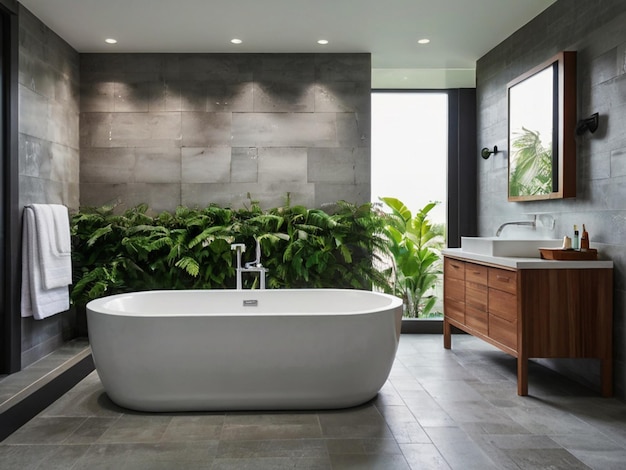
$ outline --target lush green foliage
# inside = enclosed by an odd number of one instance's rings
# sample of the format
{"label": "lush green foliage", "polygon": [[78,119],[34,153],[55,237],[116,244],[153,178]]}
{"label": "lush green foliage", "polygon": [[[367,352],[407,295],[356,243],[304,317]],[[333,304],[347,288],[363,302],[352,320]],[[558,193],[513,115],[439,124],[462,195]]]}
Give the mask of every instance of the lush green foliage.
{"label": "lush green foliage", "polygon": [[522,196],[544,194],[552,193],[552,149],[543,147],[539,133],[534,131],[523,128],[523,131],[513,140],[514,155],[512,168],[509,185],[509,192],[511,196]]}
{"label": "lush green foliage", "polygon": [[[255,203],[250,209],[235,210],[211,206],[201,209],[179,208],[173,213],[164,212],[154,216],[149,215],[147,206],[141,205],[117,215],[111,206],[84,210],[72,216],[74,283],[71,295],[73,303],[80,305],[100,296],[129,291],[156,289],[188,289],[233,288],[235,284],[235,256],[230,247],[231,243],[244,243],[247,248],[243,262],[253,260],[255,252],[255,238],[260,241],[263,265],[268,268],[267,285],[271,288],[327,287],[368,289],[373,285],[386,289],[387,278],[374,267],[374,253],[387,253],[387,244],[383,234],[385,222],[368,203],[359,207],[345,202],[337,202],[332,213],[300,206],[287,206],[264,211]],[[255,287],[257,280],[253,275],[244,275],[244,287]]]}
{"label": "lush green foliage", "polygon": [[392,281],[388,292],[403,298],[405,309],[405,317],[427,317],[436,315],[433,309],[437,301],[437,297],[433,290],[439,279],[442,272],[440,251],[443,246],[443,231],[441,226],[433,226],[428,219],[428,213],[436,206],[437,202],[432,202],[423,207],[413,216],[410,210],[399,199],[387,197],[380,199],[393,211],[388,218],[386,230],[389,242],[390,251],[394,262],[392,268],[388,269],[388,274]]}

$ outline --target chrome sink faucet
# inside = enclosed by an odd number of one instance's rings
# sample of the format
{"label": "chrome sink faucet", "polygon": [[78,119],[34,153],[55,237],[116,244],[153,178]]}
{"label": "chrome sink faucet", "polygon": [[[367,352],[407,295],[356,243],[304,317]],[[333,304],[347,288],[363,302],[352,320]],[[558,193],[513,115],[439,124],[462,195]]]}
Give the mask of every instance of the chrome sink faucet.
{"label": "chrome sink faucet", "polygon": [[534,229],[537,225],[537,215],[534,215],[533,220],[531,221],[516,221],[503,223],[497,230],[496,233],[496,237],[499,237],[502,231],[505,227],[509,225],[526,226],[530,226]]}
{"label": "chrome sink faucet", "polygon": [[259,277],[259,285],[260,289],[265,289],[267,268],[263,267],[261,263],[261,254],[260,243],[258,239],[256,239],[256,258],[254,261],[245,263],[244,267],[242,267],[242,253],[245,252],[246,248],[245,244],[237,243],[239,244],[231,244],[231,250],[236,251],[236,289],[241,291],[243,287],[242,282],[242,273],[247,272],[258,273]]}
{"label": "chrome sink faucet", "polygon": [[550,232],[554,230],[555,226],[555,218],[551,214],[547,213],[535,213],[532,220],[520,221],[507,222],[503,224],[497,229],[496,233],[496,237],[499,237],[502,231],[505,227],[509,225],[526,226],[532,227],[533,230],[539,229],[545,232]]}

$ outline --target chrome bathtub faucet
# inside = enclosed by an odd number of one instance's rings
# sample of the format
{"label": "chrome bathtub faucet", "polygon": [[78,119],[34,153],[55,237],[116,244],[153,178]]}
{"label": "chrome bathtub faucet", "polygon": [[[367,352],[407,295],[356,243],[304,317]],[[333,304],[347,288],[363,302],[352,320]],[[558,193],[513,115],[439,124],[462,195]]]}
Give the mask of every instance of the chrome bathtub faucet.
{"label": "chrome bathtub faucet", "polygon": [[236,290],[242,290],[242,273],[247,272],[258,273],[259,277],[259,285],[260,289],[265,289],[267,268],[263,267],[261,263],[261,254],[260,243],[258,239],[256,239],[256,258],[254,261],[245,263],[243,268],[241,264],[242,254],[246,249],[245,244],[231,244],[231,250],[236,251]]}

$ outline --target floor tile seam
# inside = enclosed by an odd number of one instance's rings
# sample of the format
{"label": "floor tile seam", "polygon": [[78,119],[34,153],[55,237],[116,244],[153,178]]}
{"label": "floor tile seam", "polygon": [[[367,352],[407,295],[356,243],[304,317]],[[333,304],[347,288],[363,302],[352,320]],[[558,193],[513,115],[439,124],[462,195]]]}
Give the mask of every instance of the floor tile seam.
{"label": "floor tile seam", "polygon": [[[85,450],[79,455],[81,456],[76,457],[74,461],[70,467],[67,467],[67,470],[72,470],[78,468],[77,466],[79,461],[85,457],[91,448],[91,445],[87,444],[83,444],[81,445],[85,446]],[[44,469],[48,468],[47,462],[42,461],[37,467],[37,469]]]}
{"label": "floor tile seam", "polygon": [[[420,427],[424,432],[428,438],[430,442],[434,445],[434,442],[431,437],[426,431],[426,427],[422,425],[420,421],[418,416],[413,412],[410,406],[406,403],[402,397],[401,398],[406,408],[413,417],[415,421]],[[393,436],[394,436],[394,440],[398,441],[395,438],[395,436],[391,430],[392,437]],[[446,414],[452,421],[452,419],[448,414],[446,411]],[[441,410],[445,412],[445,410]],[[397,444],[400,445],[400,443]]]}
{"label": "floor tile seam", "polygon": [[[493,464],[493,468],[498,468],[496,463],[491,457],[487,451],[474,440],[470,434],[466,433],[464,434],[468,437],[468,442],[473,445],[476,450],[482,455],[485,461],[489,461]],[[438,445],[437,447],[440,453],[445,456]],[[451,468],[455,467],[451,464],[449,464]]]}
{"label": "floor tile seam", "polygon": [[236,443],[261,443],[269,441],[273,441],[274,443],[277,441],[282,441],[291,443],[298,441],[313,441],[313,442],[317,441],[321,442],[333,439],[345,439],[347,438],[323,437],[296,437],[294,438],[282,437],[274,439],[263,438],[241,439],[212,439],[213,441],[217,441],[220,443],[218,444],[225,443],[231,444]]}
{"label": "floor tile seam", "polygon": [[326,448],[330,456],[331,455],[388,455],[397,454],[397,452],[378,452],[372,451],[368,452],[365,447],[361,447],[362,452],[330,452],[329,445],[329,441],[361,441],[361,442],[370,440],[381,441],[389,441],[389,443],[395,443],[399,450],[399,444],[395,437],[360,437],[356,438],[342,437],[330,437],[324,439]]}
{"label": "floor tile seam", "polygon": [[331,461],[331,457],[300,457],[282,456],[260,457],[220,457],[214,456],[211,461],[211,464],[232,462],[243,461],[252,461],[256,462],[261,461],[283,460],[288,462],[294,460],[325,459],[330,465]]}
{"label": "floor tile seam", "polygon": [[[73,436],[76,431],[88,421],[88,417],[68,417],[73,419],[78,418],[82,418],[81,420],[67,436],[61,442],[62,445],[72,445],[66,442],[72,436]],[[48,417],[46,416],[42,416],[38,418],[41,419],[48,419]],[[53,417],[57,419],[60,417],[55,417]]]}
{"label": "floor tile seam", "polygon": [[[88,448],[74,463],[68,470],[71,470],[77,468],[91,468],[89,467],[85,467],[82,462],[90,458],[89,456],[92,449],[96,449],[96,457],[98,448],[107,447],[111,445],[122,445],[120,444],[106,444],[91,443]],[[123,455],[122,462],[123,464],[123,468],[126,468],[126,465],[129,461],[131,456],[127,455]],[[133,444],[126,444],[126,446],[130,446]]]}
{"label": "floor tile seam", "polygon": [[[319,458],[323,458],[330,459],[331,455],[339,455],[336,453],[330,453],[326,447],[317,455],[285,455],[287,454],[279,455],[265,455],[261,456],[252,454],[236,457],[222,456],[218,451],[212,456],[217,459],[250,459],[273,458],[295,458],[300,459]],[[356,454],[359,455],[367,455],[365,454]]]}
{"label": "floor tile seam", "polygon": [[[532,436],[548,438],[551,442],[555,444],[554,446],[528,447],[524,448],[520,447],[503,448],[496,445],[492,444],[493,448],[503,453],[510,458],[510,457],[507,451],[528,451],[551,450],[561,450],[566,452],[573,456],[577,460],[584,464],[570,449],[564,446],[558,442],[552,439],[547,435],[534,435]],[[528,435],[503,435],[501,434],[496,436],[511,437],[523,437]],[[491,434],[490,436],[495,436],[497,435]]]}
{"label": "floor tile seam", "polygon": [[409,468],[414,468],[410,464],[409,456],[406,455],[403,447],[407,448],[407,451],[409,446],[413,447],[414,446],[432,446],[437,452],[443,461],[445,462],[449,469],[455,468],[450,464],[441,451],[437,445],[433,443],[405,443],[403,444],[398,444],[402,453],[402,455]]}
{"label": "floor tile seam", "polygon": [[[286,441],[319,441],[323,446],[324,456],[329,458],[334,455],[359,455],[363,456],[380,455],[399,455],[399,452],[380,452],[372,451],[368,452],[364,447],[361,452],[332,452],[328,445],[333,441],[345,441],[347,440],[362,441],[371,439],[388,441],[397,444],[399,450],[399,445],[395,438],[358,438],[336,437],[323,437],[321,438],[307,438],[285,439],[280,439]],[[251,440],[229,441],[220,441],[217,448],[216,457],[219,457],[219,448],[223,442],[252,443],[261,443],[272,439],[253,439]],[[315,458],[313,457],[299,456],[302,458]],[[281,456],[273,456],[277,458]]]}
{"label": "floor tile seam", "polygon": [[[489,405],[488,411],[492,413],[489,421],[483,421],[479,422],[475,421],[462,422],[459,424],[488,424],[499,425],[497,424],[507,425],[511,422],[526,430],[528,434],[533,434],[533,432],[506,412],[506,409],[503,409],[495,405],[488,400],[483,400],[479,401],[469,401],[463,403],[472,403],[480,405],[480,404],[485,403]],[[487,417],[487,410],[482,414]],[[455,403],[461,403],[460,401]]]}
{"label": "floor tile seam", "polygon": [[[470,434],[468,434],[472,440],[482,452],[486,454],[493,463],[497,466],[500,460],[505,460],[507,464],[507,468],[512,468],[508,466],[513,466],[517,469],[524,470],[514,460],[501,449],[489,442],[484,440],[477,440]],[[498,457],[498,462],[491,456],[494,455]]]}
{"label": "floor tile seam", "polygon": [[606,439],[621,449],[626,450],[626,436],[622,436],[620,440],[616,440],[615,436],[612,436],[611,434],[604,432],[604,431],[594,427],[595,431],[595,432],[589,435],[595,436],[594,437],[600,434]]}
{"label": "floor tile seam", "polygon": [[[542,432],[538,433],[529,428],[528,426],[521,422],[514,416],[509,415],[510,418],[517,424],[528,431],[530,434],[537,435],[557,435],[562,433],[554,432],[547,432],[549,433]],[[599,432],[602,432],[596,428],[592,425],[583,421],[580,421],[592,430]],[[580,433],[577,431],[572,431],[570,434],[574,435]],[[571,416],[573,415],[568,412],[563,412]],[[540,424],[542,428],[548,425]],[[560,413],[564,413],[562,412],[559,410]],[[561,419],[563,418],[558,418]]]}
{"label": "floor tile seam", "polygon": [[537,447],[540,448],[554,448],[563,447],[562,445],[552,439],[552,435],[547,434],[535,433],[527,434],[513,433],[509,434],[499,433],[493,433],[489,434],[483,434],[486,436],[491,436],[503,438],[539,438],[546,439],[555,444],[551,447]]}
{"label": "floor tile seam", "polygon": [[103,438],[107,431],[108,431],[116,425],[125,415],[126,414],[120,414],[119,416],[113,417],[111,417],[115,419],[103,433],[97,438],[95,442],[92,443],[92,445],[99,444],[106,445],[111,443],[109,442],[101,442],[102,437]]}
{"label": "floor tile seam", "polygon": [[[273,442],[287,440],[292,441],[296,441],[302,439],[301,437],[297,437],[291,438],[283,436],[276,436],[274,437],[267,437],[261,440],[264,441],[271,441]],[[233,439],[225,438],[226,439],[219,438],[218,440],[221,442],[228,442],[233,443],[250,441],[250,439],[246,439],[232,438]],[[318,436],[316,437],[308,437],[303,439],[324,439],[324,436]]]}
{"label": "floor tile seam", "polygon": [[[386,431],[389,435],[393,437],[394,435],[391,428],[388,423],[385,417],[380,411],[376,405],[377,404],[374,404],[370,407],[375,410],[378,417],[385,426]],[[368,426],[370,425],[369,421],[366,425]]]}
{"label": "floor tile seam", "polygon": [[[605,451],[583,450],[579,449],[569,450],[568,448],[568,452],[576,457],[580,461],[584,464],[590,466],[590,464],[586,463],[585,460],[595,457],[604,457],[608,454],[610,454],[616,451]],[[599,467],[595,467],[599,469]]]}
{"label": "floor tile seam", "polygon": [[29,442],[15,443],[7,442],[5,441],[0,442],[0,448],[7,447],[37,447],[42,448],[47,446],[50,447],[65,447],[72,446],[76,447],[81,446],[90,446],[94,443],[63,443],[65,442],[53,443],[48,442],[46,443]]}
{"label": "floor tile seam", "polygon": [[[587,448],[583,449],[576,449],[575,447],[571,447],[564,444],[561,444],[564,448],[577,450],[597,452],[605,451],[609,452],[618,450],[626,452],[626,445],[622,445],[617,442],[613,440],[608,438],[605,433],[599,433],[612,444],[616,447],[609,449],[591,449]],[[573,436],[576,437],[580,437],[580,434],[556,434],[549,436],[552,438],[561,438],[566,439]],[[585,434],[597,440],[598,434]]]}
{"label": "floor tile seam", "polygon": [[626,435],[621,439],[624,443],[624,446],[615,440],[613,435],[605,431],[605,426],[610,423],[622,428],[626,427],[626,420],[607,420],[602,422],[603,428],[598,427],[595,423],[589,421],[577,415],[573,415],[593,429],[595,433],[601,434],[606,438],[612,441],[621,447],[626,448]]}
{"label": "floor tile seam", "polygon": [[[583,435],[588,435],[596,438],[599,434],[616,446],[618,448],[626,451],[626,439],[623,438],[624,444],[622,444],[606,433],[596,428],[595,427],[595,432],[585,434]],[[575,436],[581,436],[580,433],[556,433],[552,434],[549,434],[549,436],[553,437],[557,437],[564,436],[562,437]]]}
{"label": "floor tile seam", "polygon": [[[439,403],[417,378],[416,379],[422,388],[423,388],[423,392],[427,394],[430,400],[432,400],[439,408],[452,422],[456,422],[444,408]],[[412,415],[418,424],[424,429],[424,427],[420,421],[418,416],[414,413],[411,407],[404,399],[401,394],[400,396],[404,404]],[[430,440],[430,435],[429,438]]]}
{"label": "floor tile seam", "polygon": [[[78,430],[85,422],[86,418],[82,417],[78,418],[72,417],[60,417],[60,419],[69,419],[73,420],[80,419],[80,422],[76,423],[64,432],[67,434],[64,438],[57,442],[11,442],[18,438],[23,427],[18,429],[4,440],[0,444],[6,443],[8,441],[9,444],[32,445],[40,446],[45,445],[66,445],[66,440]],[[59,417],[36,416],[27,423],[39,422],[43,424],[46,421],[52,422],[56,420],[58,423]]]}
{"label": "floor tile seam", "polygon": [[[523,461],[519,463],[515,457],[516,454],[524,453],[524,457],[527,453],[528,449],[523,449],[515,448],[513,449],[505,449],[505,454],[519,467],[523,469],[529,468],[528,465],[523,463]],[[579,459],[573,454],[565,449],[534,449],[538,451],[543,450],[562,450],[566,452],[574,461],[582,465],[584,469],[589,470],[594,470],[593,468],[589,466]],[[539,468],[556,468],[551,465],[549,467],[544,465]],[[568,469],[573,467],[568,464]],[[531,468],[537,468],[536,466]],[[559,468],[564,468],[562,467],[556,467]],[[602,469],[595,469],[600,470]]]}

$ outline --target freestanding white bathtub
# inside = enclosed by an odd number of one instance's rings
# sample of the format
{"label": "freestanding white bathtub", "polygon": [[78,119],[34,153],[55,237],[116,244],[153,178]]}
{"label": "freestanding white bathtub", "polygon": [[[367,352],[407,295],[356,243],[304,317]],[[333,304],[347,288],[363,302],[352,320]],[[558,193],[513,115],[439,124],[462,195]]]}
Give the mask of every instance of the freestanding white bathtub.
{"label": "freestanding white bathtub", "polygon": [[329,289],[292,290],[219,290],[155,291],[114,295],[89,302],[87,308],[89,338],[97,371],[106,392],[112,401],[123,407],[143,411],[163,411],[321,409],[350,407],[365,402],[374,397],[387,379],[395,356],[400,334],[402,303],[399,298],[369,291]]}

